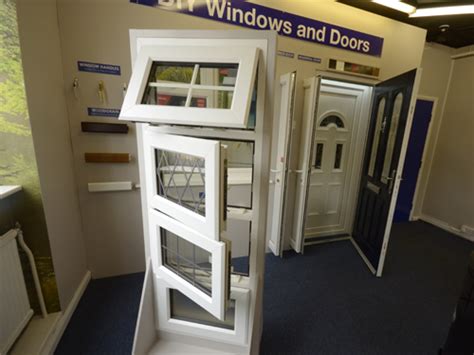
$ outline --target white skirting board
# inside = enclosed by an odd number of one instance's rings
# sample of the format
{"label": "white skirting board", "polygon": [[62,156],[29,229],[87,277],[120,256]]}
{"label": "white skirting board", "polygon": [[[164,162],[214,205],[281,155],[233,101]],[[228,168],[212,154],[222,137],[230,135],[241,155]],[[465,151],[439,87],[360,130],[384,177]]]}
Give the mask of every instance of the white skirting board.
{"label": "white skirting board", "polygon": [[419,217],[419,219],[442,229],[453,234],[469,241],[474,242],[474,236],[472,236],[462,232],[461,230],[445,222],[433,217],[423,214]]}
{"label": "white skirting board", "polygon": [[73,314],[79,302],[91,279],[91,272],[87,271],[84,276],[75,292],[73,297],[57,323],[56,327],[42,349],[37,353],[42,355],[45,354],[53,354]]}
{"label": "white skirting board", "polygon": [[132,352],[133,355],[142,355],[148,353],[157,339],[157,335],[155,325],[155,314],[153,294],[153,274],[151,264],[151,258],[147,262],[146,270],[140,303],[138,316],[134,338],[134,342]]}

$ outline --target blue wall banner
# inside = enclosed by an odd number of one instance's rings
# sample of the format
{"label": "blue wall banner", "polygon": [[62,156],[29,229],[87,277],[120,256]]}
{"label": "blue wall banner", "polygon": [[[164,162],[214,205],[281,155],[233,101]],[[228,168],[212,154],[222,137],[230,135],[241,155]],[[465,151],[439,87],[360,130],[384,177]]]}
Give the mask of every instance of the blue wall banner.
{"label": "blue wall banner", "polygon": [[130,0],[130,2],[194,16],[249,28],[264,30],[275,30],[280,35],[360,53],[380,57],[382,53],[384,39],[380,37],[312,19],[264,6],[248,2],[244,0],[207,0],[203,1],[189,0]]}
{"label": "blue wall banner", "polygon": [[87,108],[88,116],[92,116],[111,117],[119,117],[120,111],[120,109],[104,108],[95,108],[89,107]]}
{"label": "blue wall banner", "polygon": [[314,57],[305,55],[298,54],[297,58],[300,60],[307,61],[315,63],[321,63],[321,58]]}
{"label": "blue wall banner", "polygon": [[119,65],[106,64],[89,62],[85,61],[78,61],[77,63],[79,72],[80,71],[106,74],[117,75],[121,75],[121,69]]}

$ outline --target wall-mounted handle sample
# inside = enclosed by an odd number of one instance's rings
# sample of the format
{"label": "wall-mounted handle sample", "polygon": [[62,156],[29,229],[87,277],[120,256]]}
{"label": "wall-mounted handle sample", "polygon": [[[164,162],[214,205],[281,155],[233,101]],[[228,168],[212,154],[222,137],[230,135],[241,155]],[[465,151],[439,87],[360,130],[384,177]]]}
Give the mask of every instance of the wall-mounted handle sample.
{"label": "wall-mounted handle sample", "polygon": [[72,88],[73,86],[73,91],[75,99],[78,99],[79,97],[78,93],[79,85],[79,80],[76,76],[73,81]]}
{"label": "wall-mounted handle sample", "polygon": [[124,191],[129,191],[133,189],[134,187],[133,183],[129,181],[125,181],[121,182],[104,182],[88,183],[88,191],[91,192],[103,192]]}
{"label": "wall-mounted handle sample", "polygon": [[128,125],[124,123],[120,124],[113,123],[91,122],[81,122],[81,128],[83,132],[98,133],[108,133],[127,134],[129,129]]}
{"label": "wall-mounted handle sample", "polygon": [[101,79],[98,84],[98,95],[100,103],[104,104],[107,100],[107,96],[106,94],[105,85],[104,83]]}
{"label": "wall-mounted handle sample", "polygon": [[129,163],[131,160],[131,154],[127,153],[86,153],[84,154],[85,160],[86,162],[91,163]]}

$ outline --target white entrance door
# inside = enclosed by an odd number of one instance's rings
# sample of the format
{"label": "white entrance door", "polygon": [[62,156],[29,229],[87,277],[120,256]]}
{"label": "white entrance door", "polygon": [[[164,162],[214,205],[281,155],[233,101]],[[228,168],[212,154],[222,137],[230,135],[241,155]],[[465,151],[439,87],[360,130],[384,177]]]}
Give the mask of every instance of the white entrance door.
{"label": "white entrance door", "polygon": [[298,175],[296,184],[296,199],[294,209],[294,221],[293,228],[290,240],[290,245],[297,253],[303,253],[304,249],[304,227],[307,203],[306,197],[309,185],[309,174],[311,169],[311,165],[314,139],[314,117],[317,111],[317,102],[319,94],[320,77],[313,77],[304,80],[304,103],[301,132],[299,162],[296,172]]}
{"label": "white entrance door", "polygon": [[279,256],[282,252],[283,244],[282,240],[285,217],[287,211],[285,203],[288,199],[288,188],[287,190],[289,154],[291,142],[291,131],[293,123],[295,93],[296,87],[296,71],[280,76],[280,99],[279,122],[279,133],[276,159],[274,163],[274,167],[271,171],[272,178],[270,182],[274,184],[273,212],[271,216],[272,220],[271,227],[271,234],[269,242],[269,247],[275,255]]}
{"label": "white entrance door", "polygon": [[356,194],[362,161],[362,155],[367,129],[367,119],[370,89],[366,86],[322,79],[315,125],[315,139],[313,145],[314,150],[311,165],[310,184],[307,197],[308,201],[305,225],[305,238],[309,238],[342,235],[350,235]]}

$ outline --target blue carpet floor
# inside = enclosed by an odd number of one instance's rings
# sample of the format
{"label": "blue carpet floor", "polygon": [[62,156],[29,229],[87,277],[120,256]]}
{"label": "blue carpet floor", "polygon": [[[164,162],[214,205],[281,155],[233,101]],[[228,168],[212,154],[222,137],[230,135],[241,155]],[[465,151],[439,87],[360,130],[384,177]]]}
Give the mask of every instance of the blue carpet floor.
{"label": "blue carpet floor", "polygon": [[[399,224],[394,226],[383,278],[379,279],[372,276],[350,242],[337,242],[308,247],[304,256],[287,253],[283,259],[268,255],[266,262],[264,306],[264,327],[261,354],[435,354],[446,338],[452,315],[467,267],[467,257],[474,244],[463,240],[423,222]],[[143,273],[125,276],[91,281],[57,348],[56,354],[62,355],[89,354],[130,354],[143,277]]]}

